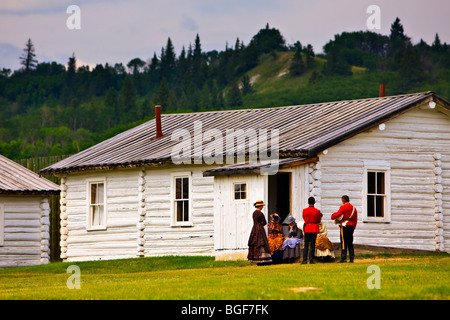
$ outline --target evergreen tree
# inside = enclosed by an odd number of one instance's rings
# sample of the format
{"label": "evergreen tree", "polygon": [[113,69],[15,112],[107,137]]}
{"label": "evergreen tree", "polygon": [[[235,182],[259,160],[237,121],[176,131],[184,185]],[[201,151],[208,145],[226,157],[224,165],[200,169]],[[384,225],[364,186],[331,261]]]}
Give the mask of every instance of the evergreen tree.
{"label": "evergreen tree", "polygon": [[35,49],[31,39],[28,39],[24,49],[23,48],[24,53],[20,58],[21,64],[23,65],[23,69],[24,73],[29,74],[36,68],[38,61],[36,60]]}
{"label": "evergreen tree", "polygon": [[170,83],[171,83],[175,75],[176,61],[175,49],[170,38],[170,36],[167,41],[166,47],[162,49],[160,67],[161,74],[161,78],[166,78],[169,84]]}
{"label": "evergreen tree", "polygon": [[74,52],[70,58],[69,56],[67,71],[66,78],[66,82],[67,84],[71,84],[75,77],[76,69],[76,60]]}
{"label": "evergreen tree", "polygon": [[159,84],[161,78],[160,77],[160,62],[156,54],[155,52],[151,60],[148,71],[148,78],[151,86],[155,86]]}
{"label": "evergreen tree", "polygon": [[123,117],[118,121],[121,123],[126,123],[135,120],[135,116],[137,111],[136,108],[137,93],[131,76],[127,75],[125,78],[122,88],[120,92],[119,101],[120,113]]}
{"label": "evergreen tree", "polygon": [[253,88],[250,82],[250,79],[248,75],[244,75],[242,79],[242,95],[244,96],[252,92],[253,92]]}
{"label": "evergreen tree", "polygon": [[407,47],[402,53],[398,68],[399,74],[399,83],[403,90],[408,90],[412,86],[424,79],[424,71],[417,49],[412,47]]}
{"label": "evergreen tree", "polygon": [[199,36],[197,33],[195,41],[192,56],[192,70],[191,68],[192,76],[192,81],[196,86],[197,90],[203,88],[203,86],[205,79],[205,66],[204,61],[202,55],[201,45]]}
{"label": "evergreen tree", "polygon": [[289,70],[291,75],[295,77],[301,75],[305,70],[305,66],[301,52],[301,47],[302,46],[298,47],[297,48],[292,59],[292,61]]}
{"label": "evergreen tree", "polygon": [[104,102],[105,106],[108,111],[107,115],[108,114],[111,120],[111,124],[115,125],[119,123],[120,116],[119,112],[119,108],[118,104],[119,94],[116,89],[112,87],[111,86],[106,93]]}
{"label": "evergreen tree", "polygon": [[67,106],[73,98],[75,93],[74,87],[74,83],[76,74],[76,59],[74,54],[73,52],[72,57],[69,57],[67,68],[67,71],[65,77],[63,86],[61,92],[61,104],[65,106]]}
{"label": "evergreen tree", "polygon": [[210,88],[209,84],[206,81],[200,93],[200,106],[198,106],[202,109],[207,110],[211,108],[212,100]]}
{"label": "evergreen tree", "polygon": [[407,38],[405,34],[404,35],[404,30],[403,26],[400,22],[400,20],[397,16],[394,22],[393,22],[391,26],[389,40],[392,42],[394,42],[399,39],[403,41],[405,41]]}
{"label": "evergreen tree", "polygon": [[195,40],[194,44],[193,57],[194,61],[196,60],[200,60],[201,58],[202,51],[201,49],[201,45],[200,41],[199,34],[197,34]]}
{"label": "evergreen tree", "polygon": [[243,105],[242,95],[237,82],[234,82],[231,87],[228,93],[227,98],[227,102],[228,106],[233,107],[239,107]]}
{"label": "evergreen tree", "polygon": [[442,46],[438,33],[436,33],[434,41],[431,46],[433,50],[438,51],[442,48]]}
{"label": "evergreen tree", "polygon": [[314,58],[315,54],[313,48],[311,44],[308,44],[304,50],[306,58],[306,69],[311,69],[314,65]]}
{"label": "evergreen tree", "polygon": [[[400,19],[397,17],[395,21],[393,22],[391,26],[389,38],[388,53],[388,57],[394,57],[394,65],[399,63],[399,57],[403,54],[403,50],[405,50],[407,46],[411,46],[410,38],[405,35],[403,26],[400,22]],[[395,70],[395,65],[394,68]]]}
{"label": "evergreen tree", "polygon": [[169,99],[170,95],[170,91],[169,87],[165,78],[163,78],[159,86],[158,93],[156,100],[156,104],[161,106],[161,112],[163,112],[168,111]]}

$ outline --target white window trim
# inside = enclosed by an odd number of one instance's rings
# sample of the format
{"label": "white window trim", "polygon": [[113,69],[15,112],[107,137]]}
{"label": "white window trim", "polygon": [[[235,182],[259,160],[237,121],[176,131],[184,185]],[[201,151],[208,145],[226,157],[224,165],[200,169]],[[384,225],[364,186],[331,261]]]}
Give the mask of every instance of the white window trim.
{"label": "white window trim", "polygon": [[[175,172],[171,174],[171,197],[170,195],[171,203],[171,227],[192,227],[193,225],[192,216],[193,218],[193,209],[192,211],[193,206],[192,201],[193,203],[192,194],[192,175],[190,171],[184,172]],[[176,190],[176,186],[175,179],[178,178],[186,178],[186,176],[189,180],[189,190],[188,194],[189,208],[188,206],[189,214],[189,221],[177,221],[177,216],[175,206],[176,202],[175,200]]]}
{"label": "white window trim", "polygon": [[4,244],[4,204],[0,204],[0,246],[3,246]]}
{"label": "white window trim", "polygon": [[[248,184],[247,182],[237,181],[231,183],[232,191],[232,197],[233,201],[241,202],[243,201],[247,201],[248,199]],[[235,185],[237,184],[244,184],[246,185],[246,189],[245,194],[246,192],[246,198],[244,199],[235,199]]]}
{"label": "white window trim", "polygon": [[[369,222],[370,223],[374,222],[383,223],[391,223],[391,181],[390,166],[380,162],[378,166],[371,163],[369,166],[364,166],[363,187],[363,195],[362,204],[363,208],[362,217],[362,221],[365,223]],[[383,172],[385,173],[385,194],[386,198],[384,212],[384,217],[371,217],[367,216],[368,208],[367,200],[368,190],[367,183],[368,185],[368,171]]]}
{"label": "white window trim", "polygon": [[[86,213],[86,231],[107,230],[107,212],[108,214],[107,205],[107,181],[106,177],[100,177],[94,178],[86,179],[86,198],[87,202]],[[91,190],[91,185],[97,183],[104,183],[104,197],[103,201],[104,205],[104,217],[101,225],[96,226],[92,226],[91,223],[92,219],[91,214],[91,195],[90,188]]]}

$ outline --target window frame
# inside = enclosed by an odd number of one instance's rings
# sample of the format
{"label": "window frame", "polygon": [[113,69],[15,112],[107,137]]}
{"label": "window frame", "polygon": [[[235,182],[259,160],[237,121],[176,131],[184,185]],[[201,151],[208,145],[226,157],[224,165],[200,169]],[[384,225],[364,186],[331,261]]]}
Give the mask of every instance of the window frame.
{"label": "window frame", "polygon": [[[192,217],[193,217],[192,206],[192,177],[191,172],[177,172],[171,174],[171,227],[189,227],[193,226],[193,222]],[[188,178],[188,199],[176,199],[176,178]],[[177,202],[181,201],[185,201],[189,201],[187,206],[188,210],[188,221],[177,221]]]}
{"label": "window frame", "polygon": [[[86,182],[87,203],[86,228],[87,231],[103,230],[107,229],[107,187],[106,178],[97,178],[93,179],[87,179]],[[101,223],[97,225],[92,225],[92,220],[93,216],[92,215],[91,190],[91,186],[95,184],[103,184],[103,212],[104,212]]]}
{"label": "window frame", "polygon": [[[248,191],[247,184],[246,182],[234,182],[233,181],[232,186],[233,201],[246,201],[247,199],[247,195]],[[243,191],[245,195],[245,198],[242,198],[236,199],[236,193],[235,186],[237,185],[245,185],[245,191],[240,190],[238,191],[241,195]]]}
{"label": "window frame", "polygon": [[[377,165],[368,165],[364,167],[363,188],[363,197],[362,201],[363,207],[362,222],[370,222],[391,223],[391,187],[390,166],[386,164],[382,163]],[[368,188],[369,172],[380,172],[384,173],[384,192],[383,197],[384,215],[383,217],[369,216],[368,213],[369,206],[368,203],[368,196],[377,194],[369,193]]]}

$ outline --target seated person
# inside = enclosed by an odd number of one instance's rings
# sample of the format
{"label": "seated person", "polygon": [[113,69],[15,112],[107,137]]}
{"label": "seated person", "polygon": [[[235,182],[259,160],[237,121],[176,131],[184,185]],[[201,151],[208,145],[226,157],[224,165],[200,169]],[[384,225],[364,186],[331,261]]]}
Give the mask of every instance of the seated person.
{"label": "seated person", "polygon": [[267,226],[268,228],[268,240],[270,252],[272,259],[273,263],[281,262],[282,258],[282,253],[281,249],[283,244],[284,236],[283,227],[281,223],[281,219],[277,213],[275,213],[269,216],[269,222]]}
{"label": "seated person", "polygon": [[327,261],[331,261],[335,259],[334,248],[333,244],[327,237],[327,231],[326,224],[324,223],[320,223],[319,226],[319,233],[317,236],[315,248],[315,257],[320,261],[326,262]]}
{"label": "seated person", "polygon": [[289,225],[288,235],[283,243],[282,247],[283,253],[283,261],[288,263],[296,261],[295,260],[300,258],[300,245],[303,241],[303,233],[298,227],[293,216],[289,216],[285,219],[284,223]]}

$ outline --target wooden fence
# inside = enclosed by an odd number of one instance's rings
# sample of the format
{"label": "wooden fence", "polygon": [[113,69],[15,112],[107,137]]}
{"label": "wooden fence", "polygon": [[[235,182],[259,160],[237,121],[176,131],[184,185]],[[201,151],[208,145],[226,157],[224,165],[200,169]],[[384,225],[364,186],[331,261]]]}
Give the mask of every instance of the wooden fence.
{"label": "wooden fence", "polygon": [[[60,257],[60,195],[50,195],[49,199],[50,209],[51,209],[50,216],[50,259],[52,262],[61,260]],[[43,157],[24,159],[16,160],[16,162],[29,169],[37,173],[42,169],[64,159],[69,156],[49,156],[47,157]],[[53,182],[59,185],[60,183],[60,178],[52,175],[45,175],[44,177]]]}

